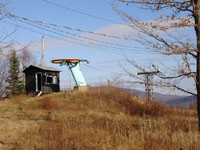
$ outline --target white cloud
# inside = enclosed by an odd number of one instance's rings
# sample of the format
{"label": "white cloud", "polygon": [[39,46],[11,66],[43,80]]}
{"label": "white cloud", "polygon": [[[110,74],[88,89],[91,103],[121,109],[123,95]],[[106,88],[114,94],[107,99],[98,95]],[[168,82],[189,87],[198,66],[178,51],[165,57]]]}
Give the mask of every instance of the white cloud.
{"label": "white cloud", "polygon": [[126,24],[112,24],[112,25],[101,28],[95,32],[98,33],[111,35],[118,36],[120,37],[125,35],[125,36],[131,33],[133,33],[133,29],[129,26]]}

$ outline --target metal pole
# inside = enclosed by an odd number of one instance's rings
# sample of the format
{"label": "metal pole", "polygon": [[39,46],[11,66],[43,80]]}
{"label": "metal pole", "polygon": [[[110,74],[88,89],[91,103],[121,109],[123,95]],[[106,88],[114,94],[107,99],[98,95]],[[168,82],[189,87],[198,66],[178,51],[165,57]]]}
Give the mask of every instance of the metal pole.
{"label": "metal pole", "polygon": [[153,92],[152,84],[153,82],[153,75],[155,75],[159,73],[158,71],[154,72],[141,72],[137,74],[140,75],[144,75],[145,77],[145,82],[144,80],[145,84],[144,82],[145,86],[145,98],[148,100],[153,100],[154,99]]}
{"label": "metal pole", "polygon": [[68,69],[69,82],[69,90],[71,90],[71,82],[70,73],[70,69]]}

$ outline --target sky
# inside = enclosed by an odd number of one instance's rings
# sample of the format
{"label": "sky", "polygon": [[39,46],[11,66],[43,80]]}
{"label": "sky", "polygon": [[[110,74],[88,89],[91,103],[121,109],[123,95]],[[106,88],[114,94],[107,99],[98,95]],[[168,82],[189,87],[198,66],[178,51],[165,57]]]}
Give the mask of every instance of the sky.
{"label": "sky", "polygon": [[[87,59],[91,64],[81,64],[81,69],[88,85],[94,86],[97,85],[105,85],[108,80],[121,86],[142,90],[144,91],[144,86],[140,85],[132,85],[126,82],[118,82],[121,81],[134,81],[134,79],[129,77],[124,71],[122,67],[127,68],[135,75],[139,70],[127,63],[126,58],[132,59],[145,67],[151,66],[155,61],[165,63],[162,61],[170,62],[170,58],[164,58],[158,54],[149,52],[140,44],[132,40],[124,40],[123,38],[136,32],[126,24],[123,20],[112,8],[111,4],[112,0],[59,0],[55,1],[51,0],[10,0],[7,7],[7,11],[22,18],[5,18],[2,22],[1,27],[9,33],[16,29],[15,33],[10,36],[9,40],[14,43],[16,49],[20,49],[20,47],[29,44],[29,50],[36,56],[38,65],[41,61],[41,52],[42,46],[41,42],[42,36],[44,36],[45,44],[45,65],[62,70],[61,75],[61,89],[65,89],[69,88],[68,80],[71,79],[73,84],[74,83],[71,75],[69,78],[69,71],[67,67],[53,64],[50,61],[54,59],[68,58]],[[135,18],[141,21],[149,21],[159,14],[144,11],[132,5],[127,6],[124,4],[117,3],[116,5],[127,12],[134,14]],[[19,20],[24,17],[32,20],[42,21],[43,25],[51,24],[55,25],[51,29],[42,27],[38,25],[28,23],[23,20]],[[155,91],[167,94],[172,93],[165,89],[163,90],[155,87]],[[182,85],[192,88],[192,81],[185,81]],[[179,92],[175,92],[172,94],[180,94]],[[96,33],[98,34],[92,34],[88,32]],[[110,37],[111,35],[116,37]],[[103,34],[107,36],[102,36]]]}

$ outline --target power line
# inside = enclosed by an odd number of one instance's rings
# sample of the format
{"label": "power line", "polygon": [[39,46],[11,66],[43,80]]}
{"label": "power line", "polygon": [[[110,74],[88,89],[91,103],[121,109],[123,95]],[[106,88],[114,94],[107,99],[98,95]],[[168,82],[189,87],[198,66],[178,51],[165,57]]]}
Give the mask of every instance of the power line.
{"label": "power line", "polygon": [[10,13],[6,13],[7,16],[10,17],[14,18],[18,18],[31,22],[39,23],[40,24],[44,24],[60,28],[64,28],[64,29],[76,31],[84,33],[95,34],[93,35],[98,35],[102,36],[107,37],[118,39],[126,40],[130,41],[131,40],[135,40],[133,39],[128,38],[124,37],[121,37],[113,35],[109,35],[104,33],[100,33],[89,31],[83,30],[78,28],[74,28],[66,26],[57,25],[52,23],[49,23],[41,21],[29,19],[24,17],[19,17],[21,16],[14,15]]}
{"label": "power line", "polygon": [[[75,41],[65,39],[52,35],[42,32],[31,29],[21,25],[18,25],[18,27],[19,27],[26,30],[37,33],[43,35],[57,39],[69,42],[83,45],[89,47],[93,47],[101,49],[102,51],[106,51],[105,50],[101,48],[103,47],[99,47],[95,45],[90,45]],[[118,54],[116,55],[120,55],[122,54],[118,52],[123,52],[121,53],[125,52],[123,51],[112,49],[110,47],[106,47],[107,49],[113,53]],[[16,26],[16,24],[9,22],[4,20],[4,22],[8,23],[12,25]],[[106,52],[108,52],[107,50]]]}
{"label": "power line", "polygon": [[[110,51],[115,51],[123,53],[125,52],[128,53],[146,53],[143,51],[141,51],[133,49],[125,49],[118,47],[114,46],[110,46],[97,43],[95,43],[79,39],[72,37],[67,36],[64,34],[62,33],[66,33],[64,31],[60,30],[59,30],[61,33],[56,32],[45,28],[40,26],[38,26],[34,24],[32,24],[23,20],[20,20],[20,22],[22,22],[32,26],[40,29],[43,30],[50,32],[57,35],[70,38],[76,41],[76,42],[70,40],[62,39],[60,37],[59,39],[64,40],[70,42],[76,43],[89,46],[93,45],[93,46],[95,45],[106,48],[108,49],[108,48],[112,50]],[[57,38],[58,39],[58,37],[57,37],[50,35],[46,35],[54,38]],[[29,29],[31,28],[27,29],[32,31],[34,29]],[[41,34],[41,32],[38,33]],[[79,43],[82,42],[84,43]],[[38,32],[37,30],[36,32]],[[77,42],[78,41],[80,42]],[[85,44],[86,43],[88,44]],[[89,44],[91,45],[88,45]]]}
{"label": "power line", "polygon": [[[70,38],[74,40],[76,40],[75,41],[64,39],[60,39],[62,38],[51,35],[45,33],[45,34],[39,31],[36,31],[32,29],[27,29],[27,27],[21,27],[27,30],[30,30],[34,32],[58,39],[66,41],[83,45],[88,46],[95,46],[93,47],[101,46],[97,48],[103,47],[109,49],[111,49],[111,51],[124,53],[147,53],[144,51],[142,51],[134,49],[133,48],[141,48],[142,47],[134,47],[125,45],[117,44],[114,43],[97,40],[94,41],[99,42],[99,43],[95,43],[88,41],[83,40],[79,38],[84,38],[85,39],[92,40],[92,39],[82,36],[81,36],[71,33],[55,28],[53,28],[58,26],[54,24],[53,27],[49,27],[49,25],[52,26],[52,24],[46,23],[40,21],[28,19],[23,17],[21,17],[7,13],[7,17],[8,16],[12,17],[8,19],[15,19],[18,21],[22,22],[40,29],[44,31],[50,32],[57,35]],[[77,39],[78,38],[67,36],[66,34],[68,34],[80,37]],[[133,49],[127,49],[127,46],[128,47],[133,47],[131,48]],[[122,48],[121,48],[122,46],[126,47],[126,48],[126,49]],[[112,45],[113,46],[108,46],[108,44]],[[107,45],[105,45],[106,42]],[[60,32],[62,33],[58,33],[59,32]],[[149,49],[144,49],[147,50]],[[99,44],[100,42],[101,44]],[[104,44],[102,44],[103,42]],[[118,54],[120,53],[116,53]],[[35,25],[36,24],[38,25]],[[52,31],[53,30],[55,31]],[[85,44],[86,43],[88,44]],[[151,52],[152,54],[152,51]]]}
{"label": "power line", "polygon": [[125,52],[130,53],[139,52],[141,51],[130,49],[124,49],[117,47],[113,46],[109,46],[97,43],[92,43],[94,42],[87,41],[80,39],[75,38],[73,37],[67,36],[64,34],[62,34],[65,32],[60,31],[63,33],[60,33],[47,29],[39,26],[35,25],[25,22],[25,23],[40,29],[50,32],[57,35],[62,36],[66,38],[66,37],[71,39],[85,43],[89,43],[88,44],[100,46],[106,48],[110,48],[115,50],[118,51],[120,50],[120,52]]}
{"label": "power line", "polygon": [[94,41],[99,43],[103,43],[109,45],[117,46],[121,47],[130,48],[129,50],[134,50],[131,48],[136,48],[136,47],[124,45],[110,42],[108,42],[100,40],[94,39],[84,36],[78,35],[71,33],[61,30],[54,28],[44,25],[42,25],[48,28],[52,29],[56,31],[64,33],[77,37],[89,40]]}
{"label": "power line", "polygon": [[[82,38],[95,41],[96,42],[103,43],[116,46],[124,47],[128,48],[132,48],[132,49],[128,49],[131,50],[132,52],[133,48],[142,49],[146,50],[150,50],[150,49],[138,47],[130,46],[119,44],[114,43],[110,42],[103,41],[89,38],[87,37],[78,35],[71,33],[61,30],[51,27],[48,26],[48,25],[56,27],[61,27],[59,26],[54,24],[46,23],[40,21],[28,19],[23,17],[15,16],[17,15],[11,15],[9,12],[8,15],[9,16],[18,20],[27,22],[41,25],[42,26],[46,26],[44,27],[49,28],[63,33],[63,32],[67,34],[68,34]],[[115,37],[114,35],[114,38],[120,38],[121,40],[121,37]],[[111,35],[104,35],[108,37]],[[138,50],[133,50],[136,51],[141,52]],[[69,27],[67,27],[65,28],[69,29]],[[103,35],[105,34],[101,34],[99,35]],[[72,29],[73,31],[72,27],[70,30]],[[114,47],[112,48],[117,48],[115,47]],[[80,30],[79,28],[78,30]],[[127,39],[126,37],[125,39]],[[75,40],[77,40],[76,38]],[[78,40],[80,40],[79,38]],[[130,38],[129,40],[131,40]],[[94,44],[93,42],[92,44]],[[119,49],[118,47],[117,49]],[[127,50],[129,50],[127,49],[125,49]],[[151,51],[152,53],[152,50]]]}
{"label": "power line", "polygon": [[[65,39],[59,38],[61,37],[57,37],[53,35],[52,35],[42,32],[31,29],[21,25],[17,25],[18,27],[23,28],[21,29],[29,30],[29,31],[37,33],[43,35],[57,39],[65,41],[74,43],[83,45],[88,46],[88,45],[78,42]],[[4,20],[4,22],[8,23],[12,25],[16,26],[16,25],[16,24],[9,22]]]}
{"label": "power line", "polygon": [[107,19],[100,17],[96,16],[83,12],[77,10],[64,6],[61,5],[57,3],[46,0],[40,0],[42,1],[49,4],[53,5],[57,7],[65,9],[79,14],[90,17],[96,19],[108,22],[112,23],[116,23],[120,24],[121,23],[113,20]]}
{"label": "power line", "polygon": [[[138,47],[130,46],[119,44],[114,43],[110,42],[102,41],[103,40],[98,40],[86,37],[87,36],[82,36],[78,35],[68,32],[61,30],[51,27],[47,26],[48,25],[39,24],[40,26],[42,26],[49,29],[52,29],[47,31],[52,32],[51,30],[54,30],[58,32],[62,33],[63,36],[63,33],[75,36],[76,37],[78,37],[82,39],[86,39],[91,41],[95,41],[96,42],[105,44],[114,46],[118,46],[113,48],[119,49],[118,47],[119,47],[127,48],[122,50],[127,50],[141,52],[138,50],[135,50],[136,47],[138,49]],[[33,24],[30,24],[31,23],[26,21],[19,19],[17,19],[18,21],[23,22],[32,26],[39,28],[41,28],[41,27],[34,25],[35,24],[36,24],[39,25],[37,24],[39,23],[36,23],[30,22],[33,23]],[[75,40],[79,40],[81,39],[76,39],[73,37],[66,36],[66,37],[71,38]],[[96,44],[95,42],[94,44]],[[121,49],[123,48],[119,48]]]}

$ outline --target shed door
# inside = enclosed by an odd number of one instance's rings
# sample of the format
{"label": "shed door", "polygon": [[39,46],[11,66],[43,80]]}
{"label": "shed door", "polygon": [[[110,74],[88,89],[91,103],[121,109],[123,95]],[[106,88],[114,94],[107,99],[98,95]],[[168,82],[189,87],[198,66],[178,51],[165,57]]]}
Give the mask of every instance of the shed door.
{"label": "shed door", "polygon": [[42,85],[42,73],[36,73],[36,92],[43,90],[41,89]]}

